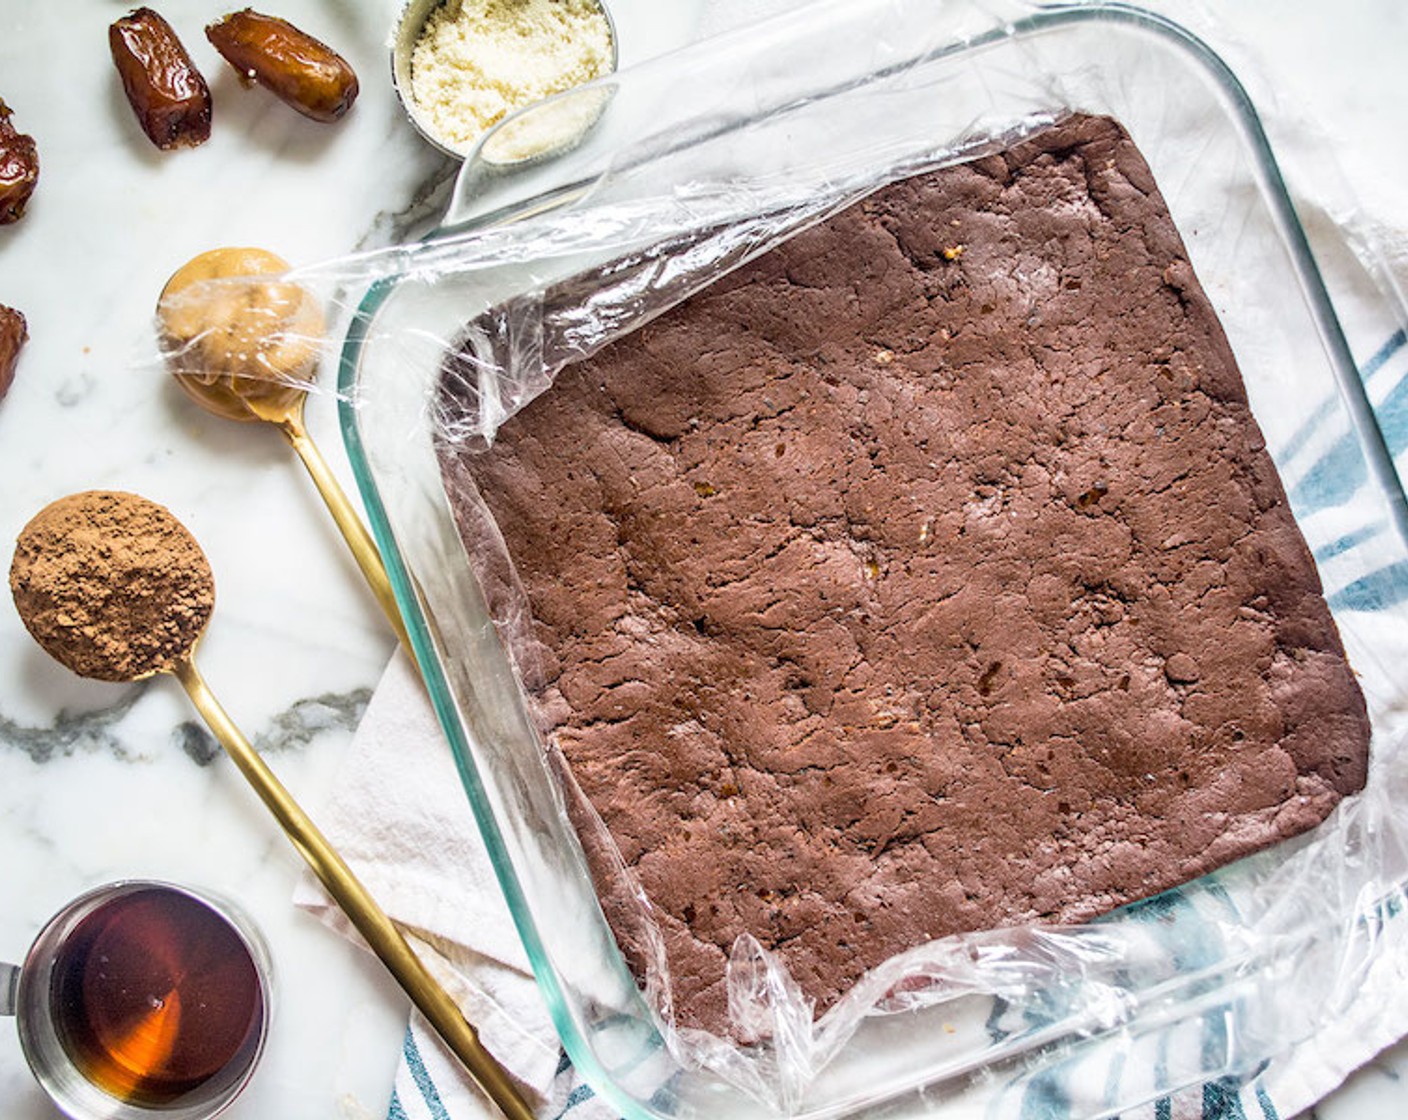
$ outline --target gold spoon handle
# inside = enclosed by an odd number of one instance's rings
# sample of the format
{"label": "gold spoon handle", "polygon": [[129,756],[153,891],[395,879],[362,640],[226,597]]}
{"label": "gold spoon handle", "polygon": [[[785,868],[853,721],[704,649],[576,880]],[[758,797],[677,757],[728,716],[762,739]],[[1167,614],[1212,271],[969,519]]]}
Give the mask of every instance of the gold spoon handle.
{"label": "gold spoon handle", "polygon": [[304,465],[339,529],[364,577],[391,624],[396,635],[407,652],[411,652],[411,645],[379,552],[371,535],[351,504],[326,461],[309,435],[299,407],[294,413],[279,420],[277,425]]}
{"label": "gold spoon handle", "polygon": [[236,726],[205,683],[190,653],[176,662],[173,671],[203,719],[273,815],[303,858],[388,970],[486,1094],[510,1120],[534,1120],[532,1112],[502,1066],[484,1048],[472,1026],[408,944],[402,934]]}

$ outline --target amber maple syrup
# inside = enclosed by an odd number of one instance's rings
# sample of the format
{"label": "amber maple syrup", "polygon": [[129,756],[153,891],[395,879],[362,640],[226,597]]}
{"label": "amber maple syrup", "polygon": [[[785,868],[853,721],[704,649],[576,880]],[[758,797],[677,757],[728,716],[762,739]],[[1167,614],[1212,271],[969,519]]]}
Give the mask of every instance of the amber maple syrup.
{"label": "amber maple syrup", "polygon": [[216,1094],[246,1073],[260,1047],[265,1006],[261,977],[248,947],[226,920],[200,900],[176,890],[152,886],[115,897],[82,919],[65,943],[54,965],[50,992],[60,1040],[75,1065],[90,1082],[122,1101],[147,1106],[169,1106],[195,1095]]}

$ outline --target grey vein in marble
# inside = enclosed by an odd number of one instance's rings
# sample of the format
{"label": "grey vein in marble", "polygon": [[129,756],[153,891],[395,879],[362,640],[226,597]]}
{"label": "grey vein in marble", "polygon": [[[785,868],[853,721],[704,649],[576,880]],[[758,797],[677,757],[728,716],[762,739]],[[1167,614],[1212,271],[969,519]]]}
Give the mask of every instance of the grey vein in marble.
{"label": "grey vein in marble", "polygon": [[96,383],[92,375],[85,370],[75,376],[65,379],[54,389],[54,399],[61,408],[68,409],[77,407],[90,395]]}
{"label": "grey vein in marble", "polygon": [[173,738],[181,751],[200,767],[209,766],[222,752],[220,746],[211,733],[202,725],[195,721],[186,721],[179,724],[173,731]]}
{"label": "grey vein in marble", "polygon": [[[144,680],[123,691],[119,700],[111,705],[79,713],[61,710],[49,726],[29,726],[0,713],[0,746],[21,751],[37,764],[83,752],[105,751],[122,760],[133,757],[115,729],[144,696],[152,682]],[[370,688],[358,688],[345,693],[326,693],[300,700],[273,717],[271,728],[253,740],[261,754],[303,749],[319,735],[330,730],[355,731],[372,694]],[[195,721],[185,721],[173,728],[172,739],[177,748],[199,766],[209,766],[222,752],[206,727]]]}
{"label": "grey vein in marble", "polygon": [[273,717],[271,729],[255,737],[254,746],[262,753],[276,753],[305,747],[318,735],[329,730],[355,730],[371,697],[371,688],[360,688],[344,693],[326,693],[298,700],[291,706]]}
{"label": "grey vein in marble", "polygon": [[[354,731],[360,721],[371,696],[370,688],[358,688],[346,693],[326,693],[300,700],[273,717],[271,729],[257,736],[252,744],[261,755],[298,750],[308,745],[319,735],[330,730]],[[203,725],[195,721],[186,721],[174,728],[173,737],[180,750],[199,766],[208,766],[223,754],[219,744]]]}
{"label": "grey vein in marble", "polygon": [[118,758],[132,757],[121,739],[112,729],[135,707],[150,686],[150,681],[138,683],[123,692],[116,702],[108,706],[79,713],[61,709],[49,726],[28,726],[0,713],[0,744],[27,754],[33,762],[43,764],[56,757],[66,757],[81,752],[108,751]]}
{"label": "grey vein in marble", "polygon": [[385,208],[378,211],[354,247],[360,251],[410,243],[433,231],[439,223],[448,205],[461,165],[448,159],[437,164],[429,175],[416,185],[408,201],[398,208]]}

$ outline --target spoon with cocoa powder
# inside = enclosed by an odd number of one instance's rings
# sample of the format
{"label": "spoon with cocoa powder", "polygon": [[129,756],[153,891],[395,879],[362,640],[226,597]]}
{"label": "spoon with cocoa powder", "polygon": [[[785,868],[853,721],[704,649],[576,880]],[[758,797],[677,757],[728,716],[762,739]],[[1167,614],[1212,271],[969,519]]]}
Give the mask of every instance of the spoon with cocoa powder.
{"label": "spoon with cocoa powder", "polygon": [[20,533],[10,571],[10,586],[19,614],[30,633],[51,656],[79,675],[109,682],[136,681],[164,672],[176,677],[216,737],[337,904],[483,1090],[511,1120],[531,1120],[532,1113],[505,1071],[481,1044],[477,1033],[409,946],[402,934],[246,739],[210,690],[195,664],[195,648],[214,610],[214,578],[205,554],[185,526],[164,507],[136,495],[117,491],[87,491],[56,500],[37,514]]}
{"label": "spoon with cocoa powder", "polygon": [[323,314],[315,296],[306,287],[283,276],[291,266],[279,256],[259,248],[235,247],[209,250],[194,257],[173,274],[162,291],[157,308],[161,345],[169,368],[180,386],[199,406],[228,420],[274,424],[298,455],[403,646],[410,652],[410,643],[377,547],[310,435],[304,419],[305,401],[316,374],[325,326]]}

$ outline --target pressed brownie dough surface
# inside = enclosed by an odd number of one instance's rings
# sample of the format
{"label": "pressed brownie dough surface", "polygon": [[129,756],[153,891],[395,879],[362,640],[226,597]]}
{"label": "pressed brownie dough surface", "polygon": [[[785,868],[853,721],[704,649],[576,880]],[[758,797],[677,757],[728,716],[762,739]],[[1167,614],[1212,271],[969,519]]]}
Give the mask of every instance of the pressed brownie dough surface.
{"label": "pressed brownie dough surface", "polygon": [[[891,954],[947,934],[1032,921],[1073,923],[1167,888],[1310,827],[1364,782],[1368,734],[1364,705],[1220,328],[1141,156],[1114,121],[1076,116],[994,157],[893,184],[784,244],[558,377],[555,386],[502,428],[490,452],[458,461],[482,490],[532,605],[540,716],[656,911],[680,1024],[726,1031],[725,960],[740,933],[777,952],[820,1012]],[[618,898],[606,891],[607,913],[637,968],[644,950]]]}

